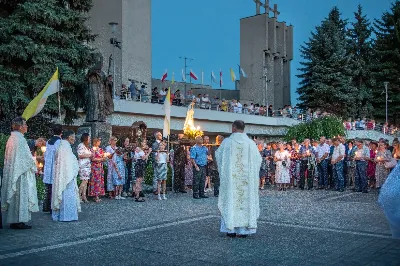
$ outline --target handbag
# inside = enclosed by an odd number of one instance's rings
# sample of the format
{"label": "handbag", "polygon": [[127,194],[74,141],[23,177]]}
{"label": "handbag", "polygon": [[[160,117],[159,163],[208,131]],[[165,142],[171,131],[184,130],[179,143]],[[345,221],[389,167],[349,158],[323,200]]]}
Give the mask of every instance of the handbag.
{"label": "handbag", "polygon": [[385,162],[384,166],[385,166],[386,169],[390,169],[394,168],[397,164],[397,160],[393,158],[391,158],[389,162]]}

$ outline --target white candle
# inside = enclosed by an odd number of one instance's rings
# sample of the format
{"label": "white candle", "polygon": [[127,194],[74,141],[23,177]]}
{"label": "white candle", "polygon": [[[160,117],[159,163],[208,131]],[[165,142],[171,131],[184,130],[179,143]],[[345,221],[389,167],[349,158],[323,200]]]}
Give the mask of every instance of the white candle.
{"label": "white candle", "polygon": [[42,153],[45,153],[46,151],[46,146],[42,146],[41,149]]}

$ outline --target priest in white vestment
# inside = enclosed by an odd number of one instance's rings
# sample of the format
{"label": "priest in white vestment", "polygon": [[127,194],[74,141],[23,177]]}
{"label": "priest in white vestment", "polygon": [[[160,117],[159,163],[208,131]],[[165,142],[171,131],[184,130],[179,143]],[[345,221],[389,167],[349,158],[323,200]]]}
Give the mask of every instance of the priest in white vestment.
{"label": "priest in white vestment", "polygon": [[53,132],[54,136],[49,139],[46,144],[46,150],[44,156],[44,167],[43,182],[46,187],[46,194],[45,198],[43,202],[43,212],[51,212],[51,200],[52,186],[54,175],[55,154],[61,141],[62,130],[62,126],[56,123],[53,127]]}
{"label": "priest in white vestment", "polygon": [[78,213],[81,210],[79,194],[79,190],[77,184],[77,177],[79,168],[78,161],[72,150],[71,146],[75,141],[75,135],[73,131],[67,131],[63,133],[63,138],[61,141],[55,156],[55,166],[53,183],[52,188],[52,198],[51,202],[52,214],[52,219],[55,221],[61,221],[66,222],[78,220]]}
{"label": "priest in white vestment", "polygon": [[27,132],[27,127],[26,120],[21,117],[17,117],[12,122],[12,127],[13,131],[7,142],[6,146],[4,163],[3,176],[1,191],[1,197],[2,209],[6,211],[6,223],[9,223],[11,229],[31,229],[31,226],[24,224],[31,220],[31,212],[39,212],[35,173],[37,170],[35,161],[33,158],[27,142],[23,135]]}
{"label": "priest in white vestment", "polygon": [[220,186],[218,206],[222,216],[221,223],[221,232],[227,233],[228,237],[245,237],[256,232],[257,226],[257,220],[259,216],[259,196],[258,192],[259,178],[259,171],[262,160],[261,156],[255,143],[244,133],[245,123],[237,119],[232,125],[232,135],[223,141],[215,154],[217,162],[220,179]]}

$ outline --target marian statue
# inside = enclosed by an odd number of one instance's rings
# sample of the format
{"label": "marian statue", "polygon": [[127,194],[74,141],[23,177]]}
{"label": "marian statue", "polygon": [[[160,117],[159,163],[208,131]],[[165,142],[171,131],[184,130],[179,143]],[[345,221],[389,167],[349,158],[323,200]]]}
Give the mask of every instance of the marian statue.
{"label": "marian statue", "polygon": [[187,112],[186,119],[184,125],[184,132],[185,130],[186,129],[191,129],[195,128],[194,123],[194,102],[192,102],[189,106]]}
{"label": "marian statue", "polygon": [[[98,53],[93,55],[95,63],[94,67],[89,71],[87,76],[88,82],[88,88],[86,100],[87,104],[86,115],[86,122],[105,122],[108,115],[112,114],[113,110],[112,95],[108,88],[107,83],[104,72],[101,70],[103,58],[101,54]],[[111,104],[107,99],[111,98]]]}

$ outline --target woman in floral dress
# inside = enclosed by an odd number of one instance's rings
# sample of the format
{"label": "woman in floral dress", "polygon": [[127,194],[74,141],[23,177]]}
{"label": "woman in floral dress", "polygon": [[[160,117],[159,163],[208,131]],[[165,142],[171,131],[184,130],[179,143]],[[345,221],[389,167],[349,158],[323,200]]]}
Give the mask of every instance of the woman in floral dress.
{"label": "woman in floral dress", "polygon": [[387,178],[390,172],[390,169],[385,168],[385,163],[389,161],[392,157],[390,151],[386,149],[386,144],[382,142],[381,141],[378,145],[378,151],[376,154],[375,163],[376,161],[376,170],[375,174],[376,180],[376,188],[380,188],[383,185]]}
{"label": "woman in floral dress", "polygon": [[99,147],[101,143],[100,139],[96,138],[94,139],[93,140],[93,145],[92,152],[93,154],[91,168],[91,172],[92,174],[89,183],[89,196],[95,197],[95,202],[99,202],[101,201],[99,197],[105,195],[104,182],[104,175],[103,162],[106,158],[104,156],[104,151]]}
{"label": "woman in floral dress", "polygon": [[190,159],[190,154],[188,150],[187,153],[187,159],[188,157],[187,163],[185,167],[185,186],[192,188],[193,178],[193,167],[192,163]]}

